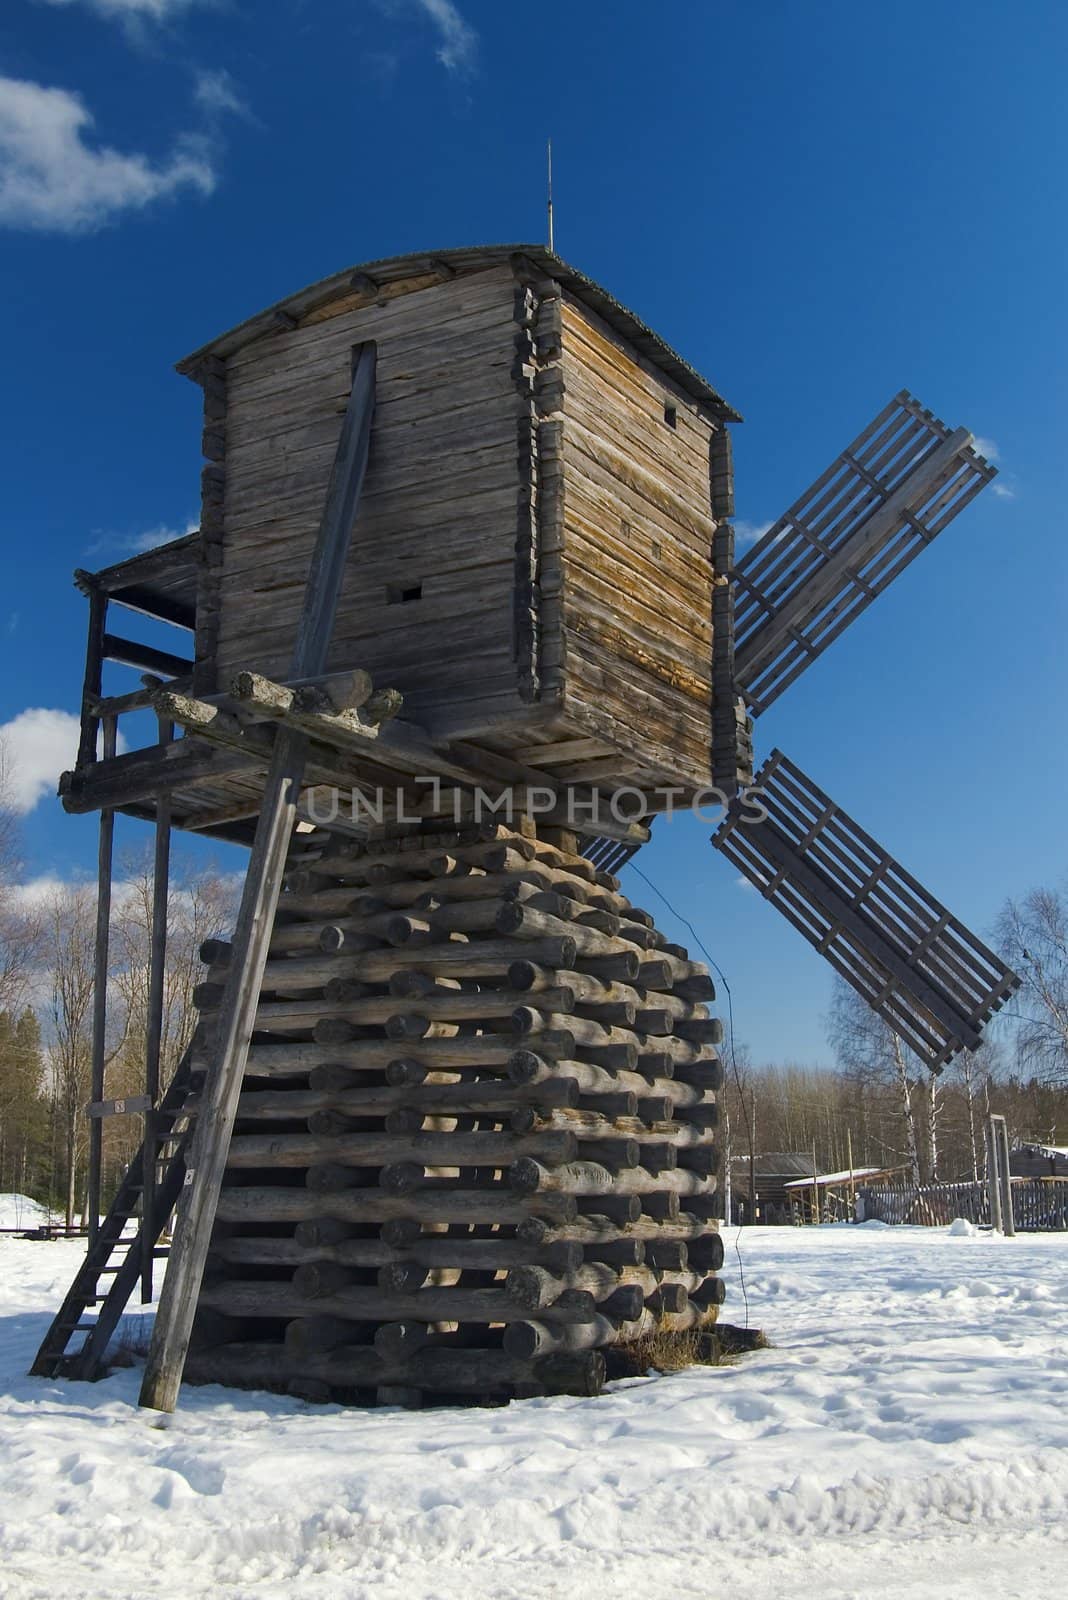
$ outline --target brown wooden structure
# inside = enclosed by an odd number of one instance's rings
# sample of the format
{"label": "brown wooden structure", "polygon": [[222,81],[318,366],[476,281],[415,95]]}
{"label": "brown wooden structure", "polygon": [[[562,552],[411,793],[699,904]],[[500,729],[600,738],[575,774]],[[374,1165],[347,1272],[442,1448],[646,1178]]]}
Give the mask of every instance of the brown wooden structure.
{"label": "brown wooden structure", "polygon": [[[994,474],[963,429],[952,431],[905,393],[890,404],[753,551],[734,562],[729,424],[738,416],[714,389],[608,293],[538,245],[453,251],[374,262],[315,284],[204,346],[179,366],[204,392],[203,509],[198,533],[98,573],[76,575],[89,600],[90,630],[78,766],[61,783],[68,810],[101,813],[99,952],[93,1102],[102,1103],[112,825],[116,810],[154,822],[158,876],[151,994],[161,994],[169,838],[175,827],[253,847],[232,946],[208,949],[201,1030],[162,1100],[150,1004],[145,1146],[34,1366],[93,1376],[133,1283],[149,1292],[160,1227],[183,1190],[142,1399],[171,1408],[183,1371],[313,1394],[388,1399],[597,1390],[607,1345],[713,1321],[720,1301],[715,1093],[721,1074],[711,978],[622,894],[616,872],[645,841],[655,816],[715,786],[731,807],[715,841],[935,1069],[976,1035],[1017,980],[777,751],[764,771],[765,805],[750,794],[752,722]],[[151,619],[152,640],[111,629],[116,608]],[[112,662],[139,670],[141,684],[112,685]],[[119,718],[135,748],[116,756]]]}

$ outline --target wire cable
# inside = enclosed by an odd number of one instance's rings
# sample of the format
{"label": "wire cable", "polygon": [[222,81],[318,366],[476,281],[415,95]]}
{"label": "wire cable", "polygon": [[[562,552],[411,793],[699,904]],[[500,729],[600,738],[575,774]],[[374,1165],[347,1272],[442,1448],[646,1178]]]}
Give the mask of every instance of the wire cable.
{"label": "wire cable", "polygon": [[[627,864],[657,896],[672,916],[690,932],[695,943],[721,980],[727,999],[729,1052],[746,1134],[751,1164],[754,1159],[753,1131],[745,1100],[735,1050],[733,1006],[731,988],[722,969],[711,955],[691,921],[678,911],[652,880],[632,861]],[[734,1241],[744,1308],[745,1328],[749,1328],[749,1304],[739,1240],[741,1228],[736,1228]],[[755,1195],[750,1198],[755,1218]]]}

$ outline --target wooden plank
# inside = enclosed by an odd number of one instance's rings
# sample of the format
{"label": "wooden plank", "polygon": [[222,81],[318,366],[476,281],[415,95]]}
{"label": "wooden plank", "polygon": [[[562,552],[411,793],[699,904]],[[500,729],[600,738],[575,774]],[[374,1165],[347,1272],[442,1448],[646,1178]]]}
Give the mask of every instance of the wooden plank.
{"label": "wooden plank", "polygon": [[[303,774],[307,740],[303,734],[284,728],[277,736],[232,945],[232,958],[213,1041],[212,1056],[201,1100],[187,1176],[184,1207],[180,1209],[139,1403],[168,1412],[176,1405],[226,1163],[256,1009]],[[324,672],[340,586],[367,465],[375,397],[376,349],[367,343],[355,351],[351,394],[309,576],[306,602],[293,653],[292,677],[312,676]]]}
{"label": "wooden plank", "polygon": [[130,640],[111,634],[104,634],[102,642],[103,659],[137,668],[171,678],[186,676],[192,672],[194,664],[191,660],[140,642]]}
{"label": "wooden plank", "polygon": [[[110,924],[114,838],[114,809],[101,810],[98,845],[98,884],[95,937],[90,1076],[90,1091],[93,1102],[102,1100],[104,1091],[106,1048],[107,994],[109,963]],[[102,1163],[102,1125],[98,1119],[90,1121],[87,1191],[87,1224],[90,1249],[96,1243],[99,1227]],[[102,762],[106,763],[115,756],[117,731],[115,717],[104,720]]]}
{"label": "wooden plank", "polygon": [[[154,845],[148,995],[145,1030],[145,1090],[148,1101],[144,1127],[144,1154],[143,1161],[141,1291],[142,1303],[150,1303],[153,1295],[154,1246],[159,1230],[155,1228],[156,1176],[158,1149],[158,1128],[154,1112],[160,1089],[160,1067],[165,998],[167,931],[170,863],[171,799],[165,790],[157,796]],[[159,724],[159,744],[165,746],[173,739],[173,725],[162,720]]]}
{"label": "wooden plank", "polygon": [[[982,1021],[1008,998],[1020,981],[937,901],[777,750],[754,780],[769,819],[756,824],[744,820],[735,807],[712,840],[752,881],[935,1071],[959,1049],[978,1046]],[[833,832],[845,846],[833,860],[819,845]],[[890,896],[890,891],[911,911],[906,925]],[[859,858],[861,869],[844,871],[838,862]]]}
{"label": "wooden plank", "polygon": [[900,573],[994,475],[994,471],[971,447],[971,436],[962,428],[953,432],[907,394],[898,396],[736,565],[736,668],[739,682],[754,715],[767,708]]}
{"label": "wooden plank", "polygon": [[82,702],[80,738],[77,759],[77,769],[84,769],[95,763],[98,757],[97,747],[100,723],[99,703],[102,681],[103,644],[108,606],[107,593],[95,588],[90,589],[86,663]]}
{"label": "wooden plank", "polygon": [[137,1095],[128,1097],[89,1102],[85,1109],[86,1116],[90,1118],[103,1118],[120,1115],[140,1114],[150,1109],[154,1103],[148,1095]]}

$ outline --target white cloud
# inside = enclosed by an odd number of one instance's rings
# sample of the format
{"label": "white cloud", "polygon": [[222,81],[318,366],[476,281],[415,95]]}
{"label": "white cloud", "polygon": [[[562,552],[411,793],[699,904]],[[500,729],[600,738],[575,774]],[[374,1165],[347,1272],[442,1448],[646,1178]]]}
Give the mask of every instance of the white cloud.
{"label": "white cloud", "polygon": [[199,526],[197,518],[189,518],[183,526],[158,525],[135,534],[123,535],[112,533],[99,533],[86,548],[86,558],[110,557],[113,561],[154,549],[196,532]]}
{"label": "white cloud", "polygon": [[[0,743],[6,803],[18,814],[30,813],[45,795],[55,793],[60,773],[74,766],[80,731],[79,717],[63,710],[36,707],[28,708],[0,727]],[[120,735],[117,747],[120,753],[126,746]]]}
{"label": "white cloud", "polygon": [[43,0],[48,4],[59,7],[82,4],[106,19],[127,22],[144,20],[161,23],[199,4],[210,4],[213,0]]}
{"label": "white cloud", "polygon": [[87,876],[74,880],[65,879],[53,873],[47,873],[20,884],[12,885],[10,892],[11,898],[20,911],[36,911],[54,901],[58,896],[67,894],[75,889],[88,891],[91,883]]}
{"label": "white cloud", "polygon": [[[376,0],[379,9],[394,18],[405,12],[410,15],[413,8],[423,14],[433,26],[438,37],[437,59],[447,71],[459,77],[469,77],[475,70],[478,45],[478,34],[462,15],[453,0]],[[396,57],[389,57],[389,77],[396,71]]]}
{"label": "white cloud", "polygon": [[186,136],[169,159],[157,165],[141,154],[127,155],[104,146],[95,148],[84,141],[94,119],[78,96],[67,91],[0,76],[0,225],[72,234],[99,227],[126,209],[140,209],[185,187],[210,195],[216,185],[215,173],[203,141]]}
{"label": "white cloud", "polygon": [[226,113],[248,118],[251,114],[247,103],[240,94],[233,78],[225,69],[199,70],[196,78],[194,98],[198,106],[212,119]]}
{"label": "white cloud", "polygon": [[197,519],[190,519],[184,528],[173,528],[162,525],[131,537],[127,542],[132,552],[140,553],[174,541],[197,531],[199,524]]}
{"label": "white cloud", "polygon": [[735,881],[737,886],[743,890],[749,892],[754,892],[756,886],[746,878],[742,876],[738,876]]}
{"label": "white cloud", "polygon": [[439,33],[440,41],[437,57],[439,61],[448,71],[463,74],[473,71],[477,53],[477,33],[465,20],[451,0],[418,0],[418,4],[431,20]]}
{"label": "white cloud", "polygon": [[772,525],[771,521],[765,522],[753,522],[742,519],[735,522],[734,526],[736,547],[741,548],[746,548],[758,542],[768,532]]}
{"label": "white cloud", "polygon": [[[1001,453],[997,442],[992,439],[976,435],[973,440],[973,447],[977,453],[993,464],[997,464],[1001,459]],[[991,484],[993,495],[1001,500],[1012,501],[1017,498],[1014,478],[1010,472],[1007,481],[1004,475]]]}

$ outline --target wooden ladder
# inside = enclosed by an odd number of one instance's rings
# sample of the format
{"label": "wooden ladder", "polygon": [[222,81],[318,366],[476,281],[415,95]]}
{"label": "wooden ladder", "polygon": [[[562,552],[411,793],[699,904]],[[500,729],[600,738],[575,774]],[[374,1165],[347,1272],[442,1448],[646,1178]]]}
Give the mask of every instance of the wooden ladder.
{"label": "wooden ladder", "polygon": [[[98,1233],[39,1349],[29,1373],[33,1376],[94,1380],[104,1375],[106,1349],[141,1275],[143,1254],[149,1247],[143,1236],[144,1222],[137,1216],[144,1187],[144,1165],[147,1151],[158,1143],[159,1161],[151,1224],[153,1257],[164,1258],[169,1252],[158,1243],[185,1180],[185,1153],[190,1127],[176,1128],[187,1112],[192,1078],[192,1046],[184,1054],[154,1118],[157,1130],[156,1140],[142,1144],[130,1164]],[[79,1333],[87,1336],[73,1351],[70,1344]],[[137,1224],[134,1234],[125,1232],[131,1220]],[[95,1306],[95,1317],[85,1320]]]}

